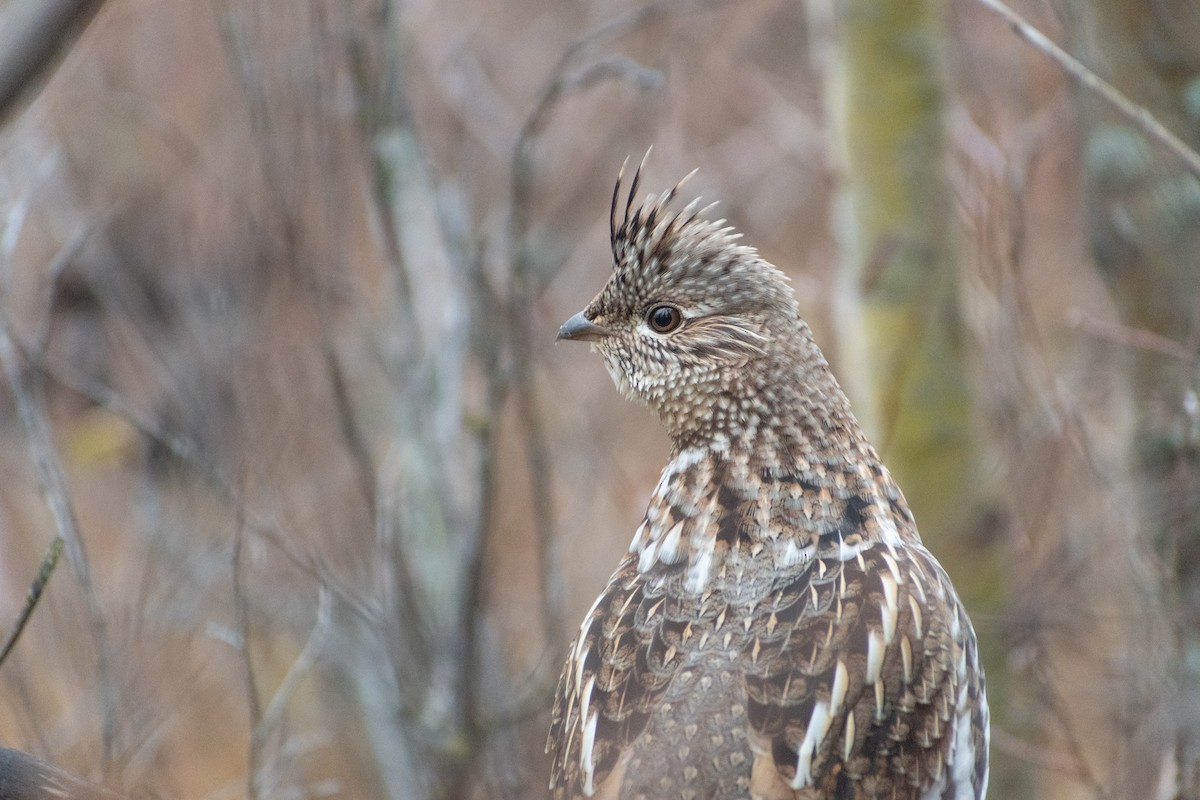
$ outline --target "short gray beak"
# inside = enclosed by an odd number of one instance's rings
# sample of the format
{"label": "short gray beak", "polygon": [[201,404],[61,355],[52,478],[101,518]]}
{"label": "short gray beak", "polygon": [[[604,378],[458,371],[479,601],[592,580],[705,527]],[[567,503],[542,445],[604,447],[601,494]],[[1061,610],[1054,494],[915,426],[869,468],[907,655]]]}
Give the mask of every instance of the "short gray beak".
{"label": "short gray beak", "polygon": [[567,340],[594,341],[610,335],[610,330],[593,322],[586,317],[582,311],[574,315],[563,324],[558,331],[557,340]]}

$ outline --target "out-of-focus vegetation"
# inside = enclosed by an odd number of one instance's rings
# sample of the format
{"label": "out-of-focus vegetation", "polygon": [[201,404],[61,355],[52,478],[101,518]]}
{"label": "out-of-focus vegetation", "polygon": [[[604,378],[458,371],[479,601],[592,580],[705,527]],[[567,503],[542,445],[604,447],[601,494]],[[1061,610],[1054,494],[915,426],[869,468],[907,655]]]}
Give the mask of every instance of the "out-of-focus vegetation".
{"label": "out-of-focus vegetation", "polygon": [[[553,684],[575,626],[631,537],[668,449],[653,417],[619,399],[597,357],[553,341],[558,324],[585,304],[606,277],[608,193],[620,162],[654,144],[646,188],[662,189],[699,165],[689,190],[713,199],[752,245],[790,274],[805,312],[913,502],[923,532],[968,600],[987,657],[994,722],[992,798],[1195,798],[1200,796],[1200,399],[1200,183],[1131,120],[1116,115],[973,0],[917,3],[752,0],[630,3],[262,0],[178,3],[108,0],[0,129],[0,339],[12,343],[0,397],[0,634],[14,621],[55,534],[65,535],[65,558],[0,676],[0,739],[138,797],[528,798],[545,796],[544,739]],[[1017,3],[1051,37],[1194,146],[1200,141],[1200,13],[1193,2]]]}

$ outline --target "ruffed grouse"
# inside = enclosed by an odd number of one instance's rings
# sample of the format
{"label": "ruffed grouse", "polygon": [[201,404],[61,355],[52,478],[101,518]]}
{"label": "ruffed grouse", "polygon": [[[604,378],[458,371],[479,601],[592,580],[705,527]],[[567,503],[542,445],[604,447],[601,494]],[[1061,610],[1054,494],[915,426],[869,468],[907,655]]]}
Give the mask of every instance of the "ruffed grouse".
{"label": "ruffed grouse", "polygon": [[905,499],[856,422],[844,395],[801,317],[787,279],[720,221],[707,221],[694,202],[676,213],[669,208],[679,186],[634,208],[640,167],[618,220],[621,177],[614,191],[610,228],[615,270],[595,300],[561,327],[557,338],[592,342],[620,390],[655,409],[672,438],[672,454],[626,555],[584,619],[559,683],[547,748],[554,758],[550,787],[555,798],[667,799],[983,798],[988,776],[988,714],[975,634],[948,576],[921,542]]}

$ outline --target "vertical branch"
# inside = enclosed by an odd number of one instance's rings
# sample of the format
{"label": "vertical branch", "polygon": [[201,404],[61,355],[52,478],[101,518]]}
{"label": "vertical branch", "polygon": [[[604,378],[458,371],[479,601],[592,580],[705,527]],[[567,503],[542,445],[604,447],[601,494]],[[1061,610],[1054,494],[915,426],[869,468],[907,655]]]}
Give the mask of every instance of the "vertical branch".
{"label": "vertical branch", "polygon": [[[464,436],[462,415],[446,416],[460,402],[454,377],[462,373],[467,356],[464,329],[433,318],[426,307],[440,287],[446,292],[437,302],[464,303],[456,278],[467,274],[471,248],[449,209],[431,158],[417,128],[407,92],[403,20],[391,0],[382,0],[376,8],[371,40],[353,39],[347,48],[369,181],[368,212],[373,217],[391,282],[389,304],[379,338],[368,346],[389,356],[385,369],[395,394],[392,435],[399,445],[377,466],[358,428],[344,386],[334,386],[344,435],[361,476],[371,478],[378,550],[380,587],[390,613],[387,624],[375,627],[389,660],[390,676],[370,664],[357,677],[362,693],[388,691],[398,706],[394,714],[380,715],[370,734],[384,781],[391,792],[426,798],[463,796],[476,771],[471,768],[480,739],[474,666],[476,594],[480,591],[472,561],[483,552],[484,509],[465,514],[457,505],[463,491],[447,488],[463,468],[457,452]],[[428,576],[435,568],[446,573],[435,580]]]}
{"label": "vertical branch", "polygon": [[[474,752],[482,745],[481,705],[479,695],[481,682],[477,673],[480,661],[478,620],[484,601],[485,560],[489,527],[489,512],[496,503],[496,413],[500,407],[503,388],[500,348],[497,342],[481,337],[480,352],[487,378],[487,406],[492,412],[489,422],[479,433],[480,454],[479,475],[480,487],[479,512],[465,552],[465,567],[462,578],[463,595],[459,612],[458,627],[463,636],[457,683],[462,696],[458,724]],[[498,305],[482,272],[481,264],[476,263],[472,271],[474,298],[480,303],[485,320],[493,318]],[[458,785],[450,788],[459,793],[464,789],[467,776],[463,770]],[[460,794],[446,794],[452,798]]]}
{"label": "vertical branch", "polygon": [[93,578],[90,563],[70,498],[62,465],[55,447],[42,392],[40,373],[23,371],[14,339],[13,328],[7,305],[8,292],[0,293],[0,361],[13,394],[19,416],[27,435],[31,458],[34,463],[40,487],[80,587],[86,605],[89,627],[95,648],[97,684],[100,697],[101,738],[104,763],[107,768],[113,761],[118,730],[117,711],[117,691],[113,678],[112,659],[106,621]]}
{"label": "vertical branch", "polygon": [[359,485],[368,509],[374,513],[377,509],[376,492],[378,485],[377,471],[363,432],[354,411],[344,367],[333,343],[328,326],[322,324],[320,333],[323,353],[334,401],[340,431],[357,473]]}
{"label": "vertical branch", "polygon": [[258,777],[261,764],[262,736],[258,735],[262,717],[261,704],[250,647],[251,637],[249,614],[249,603],[245,593],[242,565],[245,526],[241,502],[236,502],[237,516],[231,551],[231,575],[236,625],[238,633],[243,677],[249,716],[249,727],[252,733],[250,738],[246,787],[248,800],[258,800]]}

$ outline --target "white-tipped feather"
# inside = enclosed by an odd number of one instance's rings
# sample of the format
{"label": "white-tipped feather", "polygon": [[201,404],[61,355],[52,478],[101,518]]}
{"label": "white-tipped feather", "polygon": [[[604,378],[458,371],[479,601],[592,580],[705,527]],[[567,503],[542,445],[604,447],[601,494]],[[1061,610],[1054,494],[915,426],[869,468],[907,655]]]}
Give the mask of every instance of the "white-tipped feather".
{"label": "white-tipped feather", "polygon": [[908,599],[912,615],[912,621],[917,640],[920,641],[924,639],[923,622],[923,615],[921,605],[914,596],[910,595]]}
{"label": "white-tipped feather", "polygon": [[580,758],[580,766],[583,777],[583,793],[590,798],[594,793],[594,770],[593,751],[598,720],[598,712],[592,712],[589,716],[583,730]]}
{"label": "white-tipped feather", "polygon": [[849,679],[848,672],[844,662],[838,658],[835,669],[835,674],[830,696],[830,707],[832,712],[836,713],[840,710],[845,698],[848,688]]}
{"label": "white-tipped feather", "polygon": [[899,609],[898,600],[898,588],[895,580],[889,573],[882,573],[880,579],[884,598],[884,602],[880,610],[884,644],[891,644],[894,636],[898,620]]}
{"label": "white-tipped feather", "polygon": [[684,526],[684,521],[680,520],[673,526],[663,538],[659,550],[659,560],[664,563],[669,564],[675,563],[678,559],[680,554],[678,549]]}
{"label": "white-tipped feather", "polygon": [[901,637],[900,643],[904,676],[904,683],[907,685],[912,682],[912,666],[913,662],[912,647],[909,639],[906,635]]}
{"label": "white-tipped feather", "polygon": [[652,567],[657,560],[658,552],[657,541],[651,541],[644,546],[639,554],[637,570],[641,573],[645,573]]}
{"label": "white-tipped feather", "polygon": [[880,631],[871,630],[868,635],[868,651],[865,680],[869,684],[874,684],[879,680],[886,649],[886,644]]}
{"label": "white-tipped feather", "polygon": [[897,560],[893,554],[885,551],[880,553],[884,560],[891,575],[897,584],[903,584],[903,576],[898,566]]}
{"label": "white-tipped feather", "polygon": [[645,538],[648,522],[648,520],[643,520],[642,524],[636,530],[628,550],[631,554],[637,552],[644,547],[646,543]]}
{"label": "white-tipped feather", "polygon": [[791,788],[799,789],[812,785],[814,777],[812,771],[813,761],[816,751],[829,728],[830,722],[829,708],[827,702],[819,701],[814,706],[805,735],[798,750],[795,776],[790,783]]}

